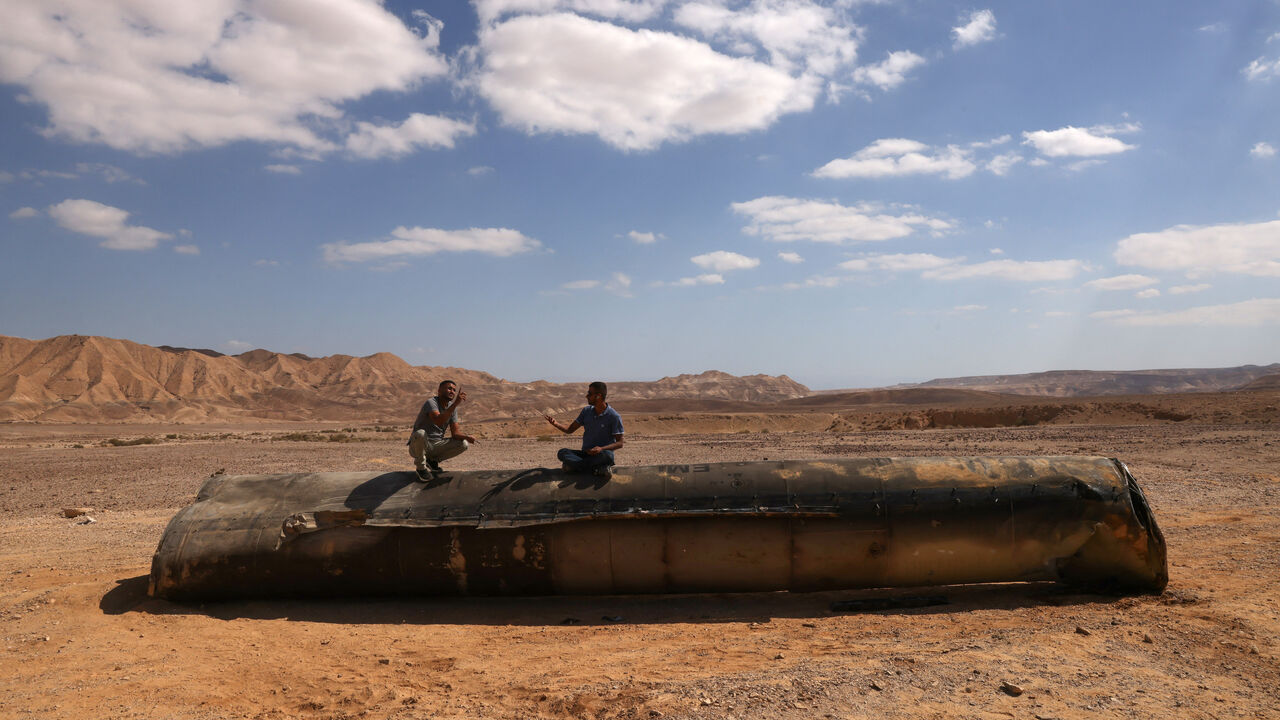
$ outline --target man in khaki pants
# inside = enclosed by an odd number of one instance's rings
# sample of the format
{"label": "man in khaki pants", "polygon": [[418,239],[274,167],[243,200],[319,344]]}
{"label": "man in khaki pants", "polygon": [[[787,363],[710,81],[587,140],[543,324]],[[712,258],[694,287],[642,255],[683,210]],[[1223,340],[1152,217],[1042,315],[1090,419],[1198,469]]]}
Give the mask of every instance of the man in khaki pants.
{"label": "man in khaki pants", "polygon": [[[451,380],[444,380],[438,387],[437,396],[426,399],[413,425],[413,431],[408,443],[410,453],[414,460],[419,479],[426,481],[442,471],[439,462],[456,456],[467,450],[469,445],[477,441],[474,437],[462,433],[458,424],[457,408],[466,398],[466,393],[460,392],[457,383]],[[446,438],[444,432],[447,426],[451,437]]]}

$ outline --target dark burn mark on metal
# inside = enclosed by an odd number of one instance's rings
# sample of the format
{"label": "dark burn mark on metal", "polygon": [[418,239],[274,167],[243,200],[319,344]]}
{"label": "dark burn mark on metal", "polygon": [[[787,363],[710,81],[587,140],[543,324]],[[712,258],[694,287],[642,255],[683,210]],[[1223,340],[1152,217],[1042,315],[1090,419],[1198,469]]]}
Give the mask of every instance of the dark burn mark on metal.
{"label": "dark burn mark on metal", "polygon": [[1055,580],[1079,586],[1146,592],[1162,590],[1166,581],[1164,541],[1139,487],[1122,463],[1104,458],[1047,457],[1039,458],[893,458],[620,467],[611,481],[539,468],[514,473],[458,472],[424,485],[411,473],[331,473],[218,477],[207,481],[194,504],[172,518],[153,560],[151,594],[173,598],[357,594],[536,594],[804,590],[932,585],[952,583]]}

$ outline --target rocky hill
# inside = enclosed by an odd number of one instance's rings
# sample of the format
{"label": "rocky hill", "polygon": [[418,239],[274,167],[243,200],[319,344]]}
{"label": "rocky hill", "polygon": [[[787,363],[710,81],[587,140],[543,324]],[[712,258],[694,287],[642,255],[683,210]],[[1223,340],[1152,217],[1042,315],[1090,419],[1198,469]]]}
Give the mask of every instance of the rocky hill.
{"label": "rocky hill", "polygon": [[1250,365],[1228,368],[1169,369],[1130,371],[1097,371],[1069,370],[1010,375],[976,376],[935,379],[923,383],[899,386],[905,388],[957,388],[1011,394],[1056,397],[1071,397],[1209,392],[1227,391],[1241,389],[1266,376],[1280,374],[1280,362],[1264,366]]}
{"label": "rocky hill", "polygon": [[[213,421],[239,418],[355,420],[385,418],[387,422],[408,422],[442,377],[457,380],[469,393],[465,416],[472,420],[529,416],[540,410],[562,412],[582,405],[584,383],[511,382],[484,372],[452,367],[412,366],[390,352],[362,357],[339,355],[320,358],[255,350],[233,356],[200,349],[150,346],[104,337],[72,335],[36,341],[0,335],[0,422]],[[712,370],[696,375],[681,375],[652,382],[610,382],[611,401],[667,398],[770,402],[807,396],[810,389],[785,376],[752,375],[744,378]]]}

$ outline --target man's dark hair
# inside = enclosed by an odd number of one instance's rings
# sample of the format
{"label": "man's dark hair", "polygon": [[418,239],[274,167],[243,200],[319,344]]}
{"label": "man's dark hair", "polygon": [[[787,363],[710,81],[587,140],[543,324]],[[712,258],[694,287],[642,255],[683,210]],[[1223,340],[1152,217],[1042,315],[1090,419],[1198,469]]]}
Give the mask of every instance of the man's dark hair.
{"label": "man's dark hair", "polygon": [[607,386],[604,382],[596,381],[589,384],[589,391],[598,392],[601,396],[607,398]]}
{"label": "man's dark hair", "polygon": [[448,384],[452,384],[456,386],[458,385],[456,381],[447,379],[440,382],[437,389],[439,391],[444,385]]}

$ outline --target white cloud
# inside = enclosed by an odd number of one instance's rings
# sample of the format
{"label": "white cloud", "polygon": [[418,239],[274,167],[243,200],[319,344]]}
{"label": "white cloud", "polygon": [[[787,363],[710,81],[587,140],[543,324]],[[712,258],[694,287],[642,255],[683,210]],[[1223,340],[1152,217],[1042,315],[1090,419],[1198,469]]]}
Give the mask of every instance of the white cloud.
{"label": "white cloud", "polygon": [[495,168],[488,166],[475,166],[470,168],[466,171],[468,175],[475,177],[481,177],[495,172]]}
{"label": "white cloud", "polygon": [[343,118],[343,104],[377,91],[404,92],[424,79],[444,77],[448,66],[438,52],[439,22],[427,22],[426,34],[415,33],[379,3],[366,0],[330,0],[320,4],[296,0],[211,0],[207,2],[135,2],[131,0],[70,0],[54,3],[33,1],[7,4],[0,28],[0,82],[22,85],[28,97],[49,109],[47,134],[80,142],[101,143],[124,151],[173,152],[246,140],[279,144],[312,152],[332,150],[333,143],[320,134]]}
{"label": "white cloud", "polygon": [[686,277],[674,282],[669,283],[669,285],[680,287],[687,287],[703,285],[711,285],[724,284],[724,279],[722,275],[718,274],[703,274],[693,277]]}
{"label": "white cloud", "polygon": [[992,278],[1022,282],[1037,282],[1067,280],[1074,277],[1085,268],[1085,264],[1077,259],[1064,260],[1034,261],[995,260],[968,265],[948,265],[923,272],[922,277],[933,279],[950,280],[981,278]]}
{"label": "white cloud", "polygon": [[703,269],[710,270],[720,273],[736,270],[754,268],[760,265],[760,260],[735,253],[721,250],[692,257],[691,261]]}
{"label": "white cloud", "polygon": [[422,147],[453,148],[458,137],[473,135],[476,130],[473,124],[438,116],[414,113],[398,125],[377,125],[367,122],[357,122],[355,131],[346,137],[346,150],[359,158],[374,159],[389,157],[400,157],[411,153]]}
{"label": "white cloud", "polygon": [[1074,315],[1074,313],[1066,311],[1046,311],[1044,314],[1045,317],[1070,317]]}
{"label": "white cloud", "polygon": [[991,10],[979,10],[971,13],[964,25],[952,28],[952,32],[955,37],[954,48],[958,49],[975,45],[995,39],[996,35],[996,20]]}
{"label": "white cloud", "polygon": [[254,261],[253,265],[258,266],[264,266],[268,267],[275,266],[279,266],[279,262],[275,260],[259,259]]}
{"label": "white cloud", "polygon": [[1102,319],[1129,326],[1220,326],[1251,327],[1267,325],[1280,325],[1280,299],[1253,299],[1237,303],[1195,307],[1173,312],[1138,312],[1131,310],[1104,311],[1092,313],[1091,317]]}
{"label": "white cloud", "polygon": [[650,232],[641,232],[633,230],[627,233],[627,237],[637,243],[646,245],[655,243],[661,237],[666,237],[659,233],[657,234]]}
{"label": "white cloud", "polygon": [[898,86],[906,80],[906,75],[916,68],[927,63],[924,58],[910,51],[896,51],[888,54],[887,58],[878,64],[859,67],[853,72],[853,79],[857,84],[874,85],[883,90],[888,90]]}
{"label": "white cloud", "polygon": [[270,164],[263,167],[268,171],[273,173],[284,174],[299,175],[302,173],[301,168],[296,165],[290,164]]}
{"label": "white cloud", "polygon": [[580,280],[563,283],[560,287],[566,290],[575,290],[592,289],[600,286],[600,281],[596,280]]}
{"label": "white cloud", "polygon": [[102,247],[118,250],[147,250],[155,248],[159,241],[173,238],[171,234],[140,226],[130,226],[126,224],[130,212],[86,199],[69,199],[48,208],[49,215],[63,228],[82,234],[103,238]]}
{"label": "white cloud", "polygon": [[521,15],[480,29],[475,87],[508,125],[530,133],[593,134],[621,150],[644,150],[706,134],[738,134],[769,127],[780,115],[811,109],[822,85],[817,77],[804,75],[798,77],[750,58],[725,55],[696,40],[665,32],[630,29],[569,14]]}
{"label": "white cloud", "polygon": [[997,247],[988,249],[990,254],[999,256],[1004,254],[1004,250]]}
{"label": "white cloud", "polygon": [[651,18],[663,9],[670,0],[472,0],[482,23],[487,24],[508,15],[514,14],[559,12],[565,10],[631,22],[642,22]]}
{"label": "white cloud", "polygon": [[182,245],[177,245],[173,248],[176,253],[191,255],[199,255],[200,251],[198,246],[190,244],[184,244]]}
{"label": "white cloud", "polygon": [[1212,287],[1210,284],[1204,283],[1197,284],[1173,286],[1169,288],[1169,293],[1173,295],[1187,294],[1192,293],[1201,292]]}
{"label": "white cloud", "polygon": [[900,214],[891,214],[878,205],[869,204],[847,207],[834,202],[807,200],[778,196],[767,196],[731,205],[734,212],[749,217],[750,223],[742,232],[751,235],[759,235],[773,241],[788,242],[805,240],[830,243],[882,241],[906,237],[922,228],[939,234],[952,228],[951,222],[907,211]]}
{"label": "white cloud", "polygon": [[1252,156],[1260,158],[1269,158],[1275,156],[1277,152],[1274,146],[1266,142],[1258,142],[1251,148],[1250,153]]}
{"label": "white cloud", "polygon": [[626,297],[631,297],[630,289],[632,284],[632,279],[626,274],[619,272],[613,272],[609,282],[605,284],[605,289],[616,294]]}
{"label": "white cloud", "polygon": [[1280,58],[1269,60],[1260,57],[1250,62],[1251,63],[1241,71],[1249,81],[1257,81],[1268,80],[1272,77],[1276,76],[1280,76]]}
{"label": "white cloud", "polygon": [[1085,283],[1086,286],[1101,290],[1129,290],[1143,288],[1158,283],[1157,279],[1148,276],[1137,274],[1126,274],[1112,277],[1093,280]]}
{"label": "white cloud", "polygon": [[965,305],[954,306],[951,311],[955,313],[974,312],[988,309],[987,306],[979,304],[969,304]]}
{"label": "white cloud", "polygon": [[698,31],[702,36],[719,45],[737,48],[752,56],[758,48],[768,55],[770,65],[791,73],[800,71],[828,77],[855,61],[860,29],[845,20],[837,9],[807,0],[755,0],[735,10],[716,0],[705,0],[682,4],[674,11],[675,24]]}
{"label": "white cloud", "polygon": [[32,207],[22,207],[10,213],[8,218],[15,219],[25,219],[39,216],[40,212],[36,209]]}
{"label": "white cloud", "polygon": [[847,158],[833,160],[812,172],[812,176],[828,178],[872,178],[926,174],[943,175],[950,179],[956,179],[968,176],[977,168],[969,158],[969,152],[954,145],[939,150],[913,140],[898,138],[878,139]]}
{"label": "white cloud", "polygon": [[1215,271],[1269,277],[1280,277],[1280,220],[1250,224],[1228,224],[1212,226],[1198,226],[1180,225],[1156,232],[1131,235],[1119,241],[1113,256],[1120,264],[1154,269],[1186,271],[1191,276]]}
{"label": "white cloud", "polygon": [[1148,299],[1158,297],[1162,294],[1159,289],[1153,288],[1149,288],[1135,293],[1135,297],[1142,299]]}
{"label": "white cloud", "polygon": [[243,341],[233,339],[225,342],[224,346],[235,352],[243,352],[251,349],[255,346],[251,344]]}
{"label": "white cloud", "polygon": [[1023,132],[1024,144],[1032,146],[1045,157],[1090,157],[1114,154],[1134,149],[1134,145],[1129,145],[1111,135],[1124,130],[1131,130],[1132,126],[1120,128],[1110,127],[1080,128],[1068,126],[1057,130],[1041,130],[1029,132]]}
{"label": "white cloud", "polygon": [[816,275],[808,278],[800,282],[789,282],[782,285],[782,289],[787,290],[796,290],[812,288],[830,288],[838,286],[844,280],[840,277]]}
{"label": "white cloud", "polygon": [[776,255],[779,259],[787,263],[794,264],[804,263],[804,258],[797,253],[791,252],[780,252]]}
{"label": "white cloud", "polygon": [[421,256],[444,252],[476,252],[501,257],[527,252],[542,247],[538,241],[527,237],[518,231],[505,228],[473,228],[462,230],[447,230],[417,227],[408,228],[401,226],[391,232],[393,239],[349,244],[343,242],[323,245],[324,259],[331,263],[370,261],[402,256]]}
{"label": "white cloud", "polygon": [[998,176],[1003,176],[1007,175],[1014,165],[1024,161],[1024,158],[1018,152],[1008,152],[993,157],[986,165],[986,169]]}
{"label": "white cloud", "polygon": [[893,272],[930,270],[957,264],[963,261],[963,257],[947,258],[925,253],[910,253],[908,254],[886,254],[870,255],[853,259],[840,263],[838,267],[842,269],[854,271],[864,271],[876,269]]}

